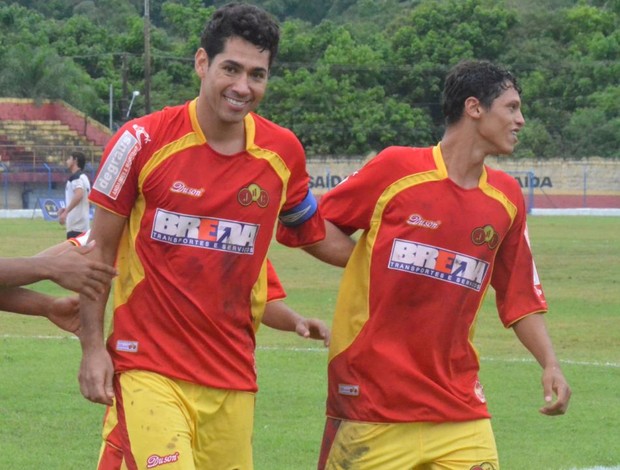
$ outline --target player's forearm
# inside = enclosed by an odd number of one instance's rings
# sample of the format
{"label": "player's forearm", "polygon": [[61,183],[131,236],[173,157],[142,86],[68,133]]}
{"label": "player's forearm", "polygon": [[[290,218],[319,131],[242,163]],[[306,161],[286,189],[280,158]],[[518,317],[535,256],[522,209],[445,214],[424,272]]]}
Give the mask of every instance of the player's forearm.
{"label": "player's forearm", "polygon": [[83,295],[80,295],[80,322],[81,326],[80,341],[83,353],[87,353],[98,349],[105,348],[104,329],[104,324],[105,308],[109,294],[109,289],[97,300],[93,300]]}
{"label": "player's forearm", "polygon": [[326,220],[325,222],[326,234],[325,238],[321,241],[315,244],[302,248],[309,254],[322,261],[335,266],[344,267],[347,263],[350,256],[355,246],[355,242],[350,237],[340,230],[337,226]]}
{"label": "player's forearm", "polygon": [[51,278],[53,274],[51,267],[46,264],[44,258],[23,257],[19,258],[8,258],[0,259],[0,287],[14,287],[26,285],[42,280]]}
{"label": "player's forearm", "polygon": [[559,368],[559,364],[542,314],[532,314],[520,320],[513,325],[513,329],[519,340],[530,352],[543,368],[555,367]]}
{"label": "player's forearm", "polygon": [[53,298],[47,295],[27,289],[18,287],[5,288],[0,290],[0,310],[27,315],[38,316],[47,316],[50,303]]}
{"label": "player's forearm", "polygon": [[295,331],[298,323],[304,319],[281,300],[276,301],[270,302],[266,306],[262,321],[263,324],[271,328],[283,331]]}

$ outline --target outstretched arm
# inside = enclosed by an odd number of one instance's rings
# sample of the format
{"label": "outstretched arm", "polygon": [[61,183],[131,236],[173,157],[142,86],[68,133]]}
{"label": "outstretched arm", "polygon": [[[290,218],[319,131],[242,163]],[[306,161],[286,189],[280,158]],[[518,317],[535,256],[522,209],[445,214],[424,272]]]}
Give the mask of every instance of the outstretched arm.
{"label": "outstretched arm", "polygon": [[83,247],[75,247],[66,241],[36,256],[15,258],[0,258],[0,287],[14,287],[26,285],[45,279],[49,279],[63,287],[73,291],[81,293],[90,298],[97,298],[109,284],[116,272],[113,267],[91,260],[86,255],[94,249],[93,243]]}
{"label": "outstretched arm", "polygon": [[28,315],[45,317],[60,328],[71,333],[79,335],[80,320],[79,317],[79,304],[77,296],[71,297],[56,297],[19,287],[0,289],[0,310]]}
{"label": "outstretched arm", "polygon": [[300,315],[291,308],[282,300],[277,300],[267,303],[262,319],[262,323],[269,327],[284,331],[294,331],[300,336],[313,339],[323,340],[325,346],[329,346],[330,332],[328,327],[322,320],[314,318],[306,318]]}
{"label": "outstretched arm", "polygon": [[[536,359],[543,369],[542,381],[545,404],[539,411],[546,415],[560,415],[566,413],[571,394],[571,390],[562,372],[554,351],[551,340],[548,334],[544,319],[541,314],[532,314],[520,320],[513,325],[513,329],[518,338]],[[553,399],[553,393],[557,397],[555,403]]]}

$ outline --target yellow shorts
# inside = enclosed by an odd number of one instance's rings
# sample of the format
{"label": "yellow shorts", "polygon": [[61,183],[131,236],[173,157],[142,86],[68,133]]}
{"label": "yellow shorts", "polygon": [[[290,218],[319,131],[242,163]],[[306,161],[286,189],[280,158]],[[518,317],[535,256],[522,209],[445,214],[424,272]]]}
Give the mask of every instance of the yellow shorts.
{"label": "yellow shorts", "polygon": [[489,419],[464,422],[434,423],[423,422],[415,423],[367,423],[327,418],[318,469],[323,470],[467,470],[498,470],[499,466],[496,445]]}
{"label": "yellow shorts", "polygon": [[166,377],[148,371],[127,371],[115,376],[115,405],[107,410],[104,422],[103,441],[97,470],[139,470],[148,469],[183,470],[217,469],[226,470],[252,470],[252,438],[255,398],[253,393],[210,388]]}

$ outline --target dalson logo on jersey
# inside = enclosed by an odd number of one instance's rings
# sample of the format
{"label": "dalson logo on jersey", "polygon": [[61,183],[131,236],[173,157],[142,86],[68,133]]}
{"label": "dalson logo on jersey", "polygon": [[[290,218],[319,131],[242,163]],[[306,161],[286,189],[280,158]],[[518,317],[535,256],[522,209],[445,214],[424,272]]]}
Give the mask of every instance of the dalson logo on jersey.
{"label": "dalson logo on jersey", "polygon": [[460,285],[474,290],[479,291],[489,267],[487,262],[459,253],[432,246],[421,244],[395,238],[393,245],[388,267],[392,269],[430,277],[447,282]]}
{"label": "dalson logo on jersey", "polygon": [[213,218],[199,217],[157,209],[154,220],[151,235],[152,239],[171,244],[189,246],[243,254],[253,254],[259,226],[242,222]]}

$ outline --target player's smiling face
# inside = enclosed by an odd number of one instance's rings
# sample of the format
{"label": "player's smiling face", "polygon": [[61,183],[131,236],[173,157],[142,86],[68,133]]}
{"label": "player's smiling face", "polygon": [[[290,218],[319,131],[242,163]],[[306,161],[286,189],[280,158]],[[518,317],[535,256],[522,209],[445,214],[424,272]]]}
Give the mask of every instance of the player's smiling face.
{"label": "player's smiling face", "polygon": [[519,94],[515,88],[511,86],[501,93],[492,103],[489,109],[483,111],[479,129],[482,136],[487,142],[491,148],[489,149],[488,154],[503,155],[513,154],[514,148],[518,141],[517,133],[521,130],[525,123],[523,115],[521,111],[521,102]]}
{"label": "player's smiling face", "polygon": [[253,44],[239,37],[231,37],[226,41],[224,50],[209,61],[204,49],[198,49],[195,60],[195,69],[201,79],[201,86],[199,104],[204,107],[209,120],[211,124],[233,124],[241,122],[248,113],[256,109],[265,94],[268,78],[270,53],[266,50],[262,51]]}

